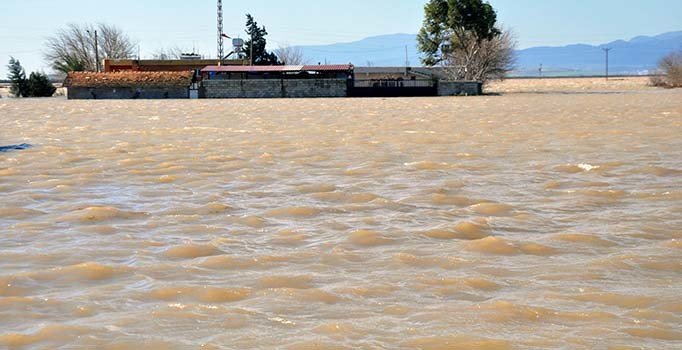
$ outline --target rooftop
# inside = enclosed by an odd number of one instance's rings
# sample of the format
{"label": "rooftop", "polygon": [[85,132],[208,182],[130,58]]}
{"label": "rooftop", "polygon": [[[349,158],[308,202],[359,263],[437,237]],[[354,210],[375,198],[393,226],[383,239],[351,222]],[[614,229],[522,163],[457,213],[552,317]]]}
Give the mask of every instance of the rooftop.
{"label": "rooftop", "polygon": [[[139,59],[105,59],[106,62],[112,65],[130,65],[134,64],[146,66],[147,65],[164,65],[171,66],[175,65],[196,64],[213,65],[218,63],[218,59]],[[247,60],[225,60],[223,64],[230,65],[243,65]]]}
{"label": "rooftop", "polygon": [[189,86],[192,82],[193,72],[188,71],[186,72],[119,72],[107,73],[85,72],[72,72],[68,74],[64,84],[65,87],[75,87],[98,88],[105,87],[112,88],[135,87],[184,87]]}
{"label": "rooftop", "polygon": [[279,66],[208,66],[201,70],[204,72],[227,72],[231,73],[266,72],[303,72],[307,71],[316,72],[343,71],[350,71],[354,69],[353,65],[347,64],[343,64],[341,65],[301,65]]}

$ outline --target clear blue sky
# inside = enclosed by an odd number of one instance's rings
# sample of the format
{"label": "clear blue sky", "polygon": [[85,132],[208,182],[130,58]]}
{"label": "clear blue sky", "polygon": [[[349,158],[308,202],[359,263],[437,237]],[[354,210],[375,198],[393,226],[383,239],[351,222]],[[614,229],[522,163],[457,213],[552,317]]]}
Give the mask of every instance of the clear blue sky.
{"label": "clear blue sky", "polygon": [[[6,63],[11,55],[19,58],[28,70],[49,70],[43,61],[41,53],[45,39],[66,23],[101,22],[115,24],[139,42],[143,58],[161,47],[178,46],[190,49],[195,46],[198,53],[215,56],[216,19],[215,14],[216,1],[212,0],[0,0],[0,76],[6,76]],[[253,14],[259,23],[266,26],[269,32],[269,49],[275,49],[279,44],[288,43],[294,45],[323,44],[356,40],[373,35],[400,33],[417,33],[423,18],[423,6],[428,0],[260,0],[238,1],[224,0],[225,12],[225,32],[231,35],[243,34],[245,12]],[[560,45],[575,43],[602,43],[618,39],[627,39],[639,35],[654,35],[669,31],[682,30],[682,0],[489,0],[497,10],[500,21],[505,27],[514,29],[518,36],[521,48],[533,46]]]}

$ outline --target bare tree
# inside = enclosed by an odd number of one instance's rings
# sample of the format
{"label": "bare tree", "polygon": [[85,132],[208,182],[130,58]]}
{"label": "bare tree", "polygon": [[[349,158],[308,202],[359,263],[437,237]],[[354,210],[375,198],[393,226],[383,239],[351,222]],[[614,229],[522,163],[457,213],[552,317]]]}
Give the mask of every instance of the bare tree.
{"label": "bare tree", "polygon": [[309,62],[306,59],[302,50],[300,47],[291,46],[285,43],[273,52],[277,55],[278,59],[286,65],[303,65]]}
{"label": "bare tree", "polygon": [[112,25],[102,24],[98,25],[102,40],[98,42],[100,49],[104,54],[104,58],[118,59],[122,59],[134,57],[135,48],[137,47],[137,43],[124,34],[121,29]]}
{"label": "bare tree", "polygon": [[95,30],[99,36],[97,44],[100,59],[124,59],[133,57],[136,44],[117,27],[101,23],[96,25],[90,24],[79,25],[71,23],[58,31],[56,35],[47,39],[44,57],[55,71],[65,73],[76,70],[94,71],[97,66],[95,44]]}
{"label": "bare tree", "polygon": [[155,51],[152,55],[153,58],[159,60],[169,60],[180,59],[183,54],[188,51],[181,48],[177,46],[173,47],[167,48],[161,48]]}
{"label": "bare tree", "polygon": [[500,80],[505,78],[508,73],[514,69],[515,63],[515,49],[517,42],[514,33],[508,30],[502,30],[500,34],[489,40],[477,40],[463,32],[452,42],[456,43],[454,46],[447,48],[443,54],[444,58],[443,62],[445,70],[450,78],[456,80],[463,80],[480,81],[485,83],[491,80]]}
{"label": "bare tree", "polygon": [[658,67],[658,74],[651,78],[652,84],[655,86],[670,88],[682,87],[682,50],[671,53],[662,58],[659,62]]}

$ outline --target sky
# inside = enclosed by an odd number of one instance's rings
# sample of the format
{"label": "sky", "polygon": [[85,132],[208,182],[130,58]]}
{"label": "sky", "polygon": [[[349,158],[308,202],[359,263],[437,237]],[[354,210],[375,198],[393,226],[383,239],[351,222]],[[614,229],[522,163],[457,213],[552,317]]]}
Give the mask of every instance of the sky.
{"label": "sky", "polygon": [[[0,0],[0,77],[6,77],[6,63],[12,55],[20,60],[27,71],[40,70],[50,73],[49,65],[44,62],[42,55],[45,39],[67,23],[103,22],[117,25],[139,44],[139,51],[143,59],[161,48],[176,46],[211,57],[216,57],[216,0],[119,0],[111,1],[81,0]],[[244,35],[245,13],[251,13],[260,24],[266,26],[270,51],[282,45],[328,44],[353,41],[375,35],[418,32],[423,20],[423,7],[427,0],[256,0],[242,1],[224,0],[225,33],[232,36]],[[488,0],[497,11],[499,24],[516,32],[520,48],[539,46],[557,46],[577,43],[600,44],[619,39],[628,39],[640,35],[654,35],[670,31],[682,30],[682,0]]]}

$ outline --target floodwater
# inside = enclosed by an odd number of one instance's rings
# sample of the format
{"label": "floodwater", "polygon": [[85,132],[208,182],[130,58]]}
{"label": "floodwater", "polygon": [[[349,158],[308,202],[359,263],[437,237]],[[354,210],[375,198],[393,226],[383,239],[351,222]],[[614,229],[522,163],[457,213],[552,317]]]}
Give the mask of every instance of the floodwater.
{"label": "floodwater", "polygon": [[34,147],[0,154],[0,349],[273,349],[681,349],[682,341],[682,91],[645,90],[618,93],[526,94],[464,98],[139,101],[0,100],[0,145],[28,143]]}

